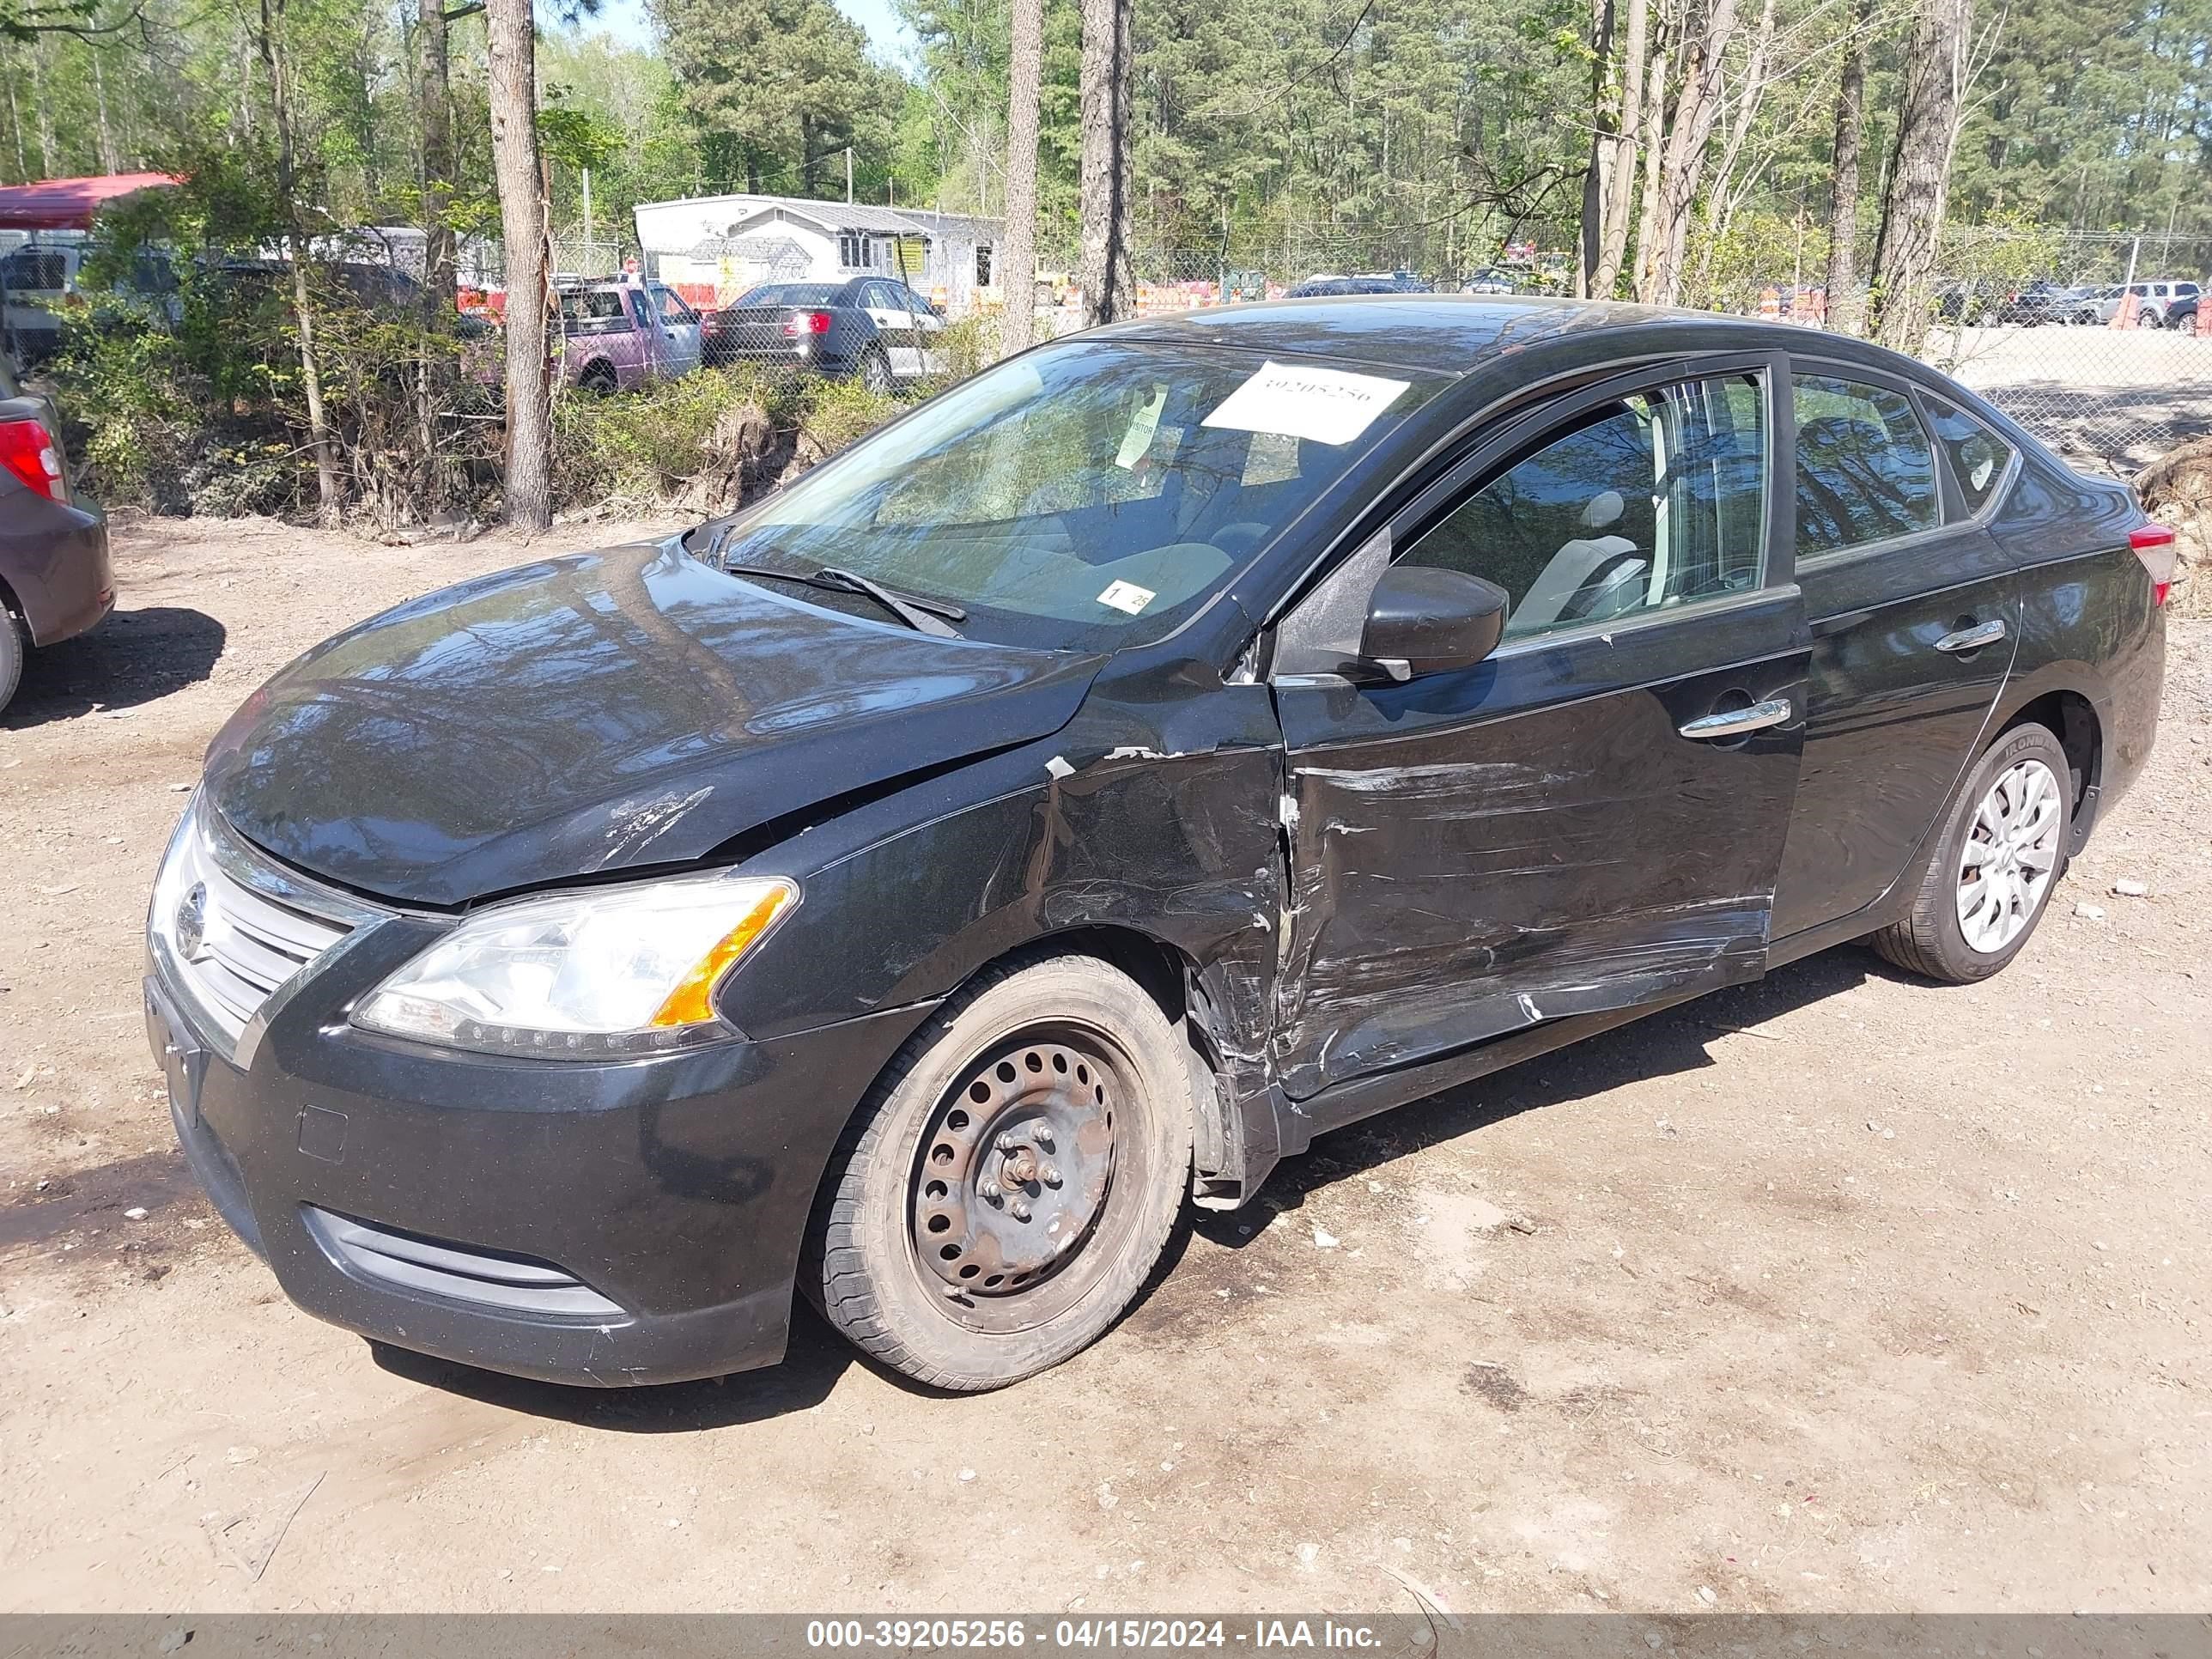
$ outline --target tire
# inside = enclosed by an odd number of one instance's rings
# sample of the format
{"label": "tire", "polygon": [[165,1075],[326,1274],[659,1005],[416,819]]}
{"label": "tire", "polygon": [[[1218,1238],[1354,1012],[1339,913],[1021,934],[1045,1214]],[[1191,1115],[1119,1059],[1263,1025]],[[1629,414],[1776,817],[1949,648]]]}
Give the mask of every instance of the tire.
{"label": "tire", "polygon": [[618,389],[618,377],[611,366],[603,362],[595,362],[586,367],[579,378],[578,386],[580,390],[599,396],[611,395]]}
{"label": "tire", "polygon": [[889,395],[894,391],[896,382],[890,363],[879,348],[870,348],[863,357],[860,369],[860,380],[867,391],[880,395]]}
{"label": "tire", "polygon": [[0,711],[4,711],[17,690],[27,653],[27,641],[26,632],[16,617],[3,605],[0,605]]}
{"label": "tire", "polygon": [[[2024,948],[2046,910],[2065,866],[2075,793],[2069,761],[2056,735],[2040,725],[2023,724],[2007,730],[1972,768],[1957,797],[1905,918],[1869,936],[1873,949],[1895,966],[1938,981],[1958,984],[1978,981],[2000,971]],[[2008,839],[2004,811],[2008,804],[2018,811],[2016,838],[2035,831],[2033,845],[1998,860],[1974,853],[1975,868],[1995,872],[1978,878],[1987,904],[1974,903],[1967,863],[1969,845],[2001,848]]]}
{"label": "tire", "polygon": [[1152,997],[1129,977],[1092,957],[1061,955],[988,969],[908,1039],[862,1102],[823,1178],[801,1265],[800,1286],[831,1324],[870,1357],[920,1382],[952,1392],[1000,1389],[1052,1367],[1091,1345],[1119,1318],[1157,1263],[1189,1185],[1194,1123],[1188,1045]]}
{"label": "tire", "polygon": [[2147,307],[2139,313],[2138,323],[2140,327],[2146,330],[2155,331],[2164,327],[2163,315],[2155,309]]}

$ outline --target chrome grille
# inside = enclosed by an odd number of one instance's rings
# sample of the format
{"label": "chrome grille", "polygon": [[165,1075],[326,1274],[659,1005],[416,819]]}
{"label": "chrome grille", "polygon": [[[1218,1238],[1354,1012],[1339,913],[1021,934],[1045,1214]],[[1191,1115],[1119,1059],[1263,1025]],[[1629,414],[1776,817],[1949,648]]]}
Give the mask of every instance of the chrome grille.
{"label": "chrome grille", "polygon": [[270,997],[356,928],[383,914],[349,896],[313,884],[269,860],[229,830],[204,799],[197,796],[171,842],[156,887],[149,920],[149,945],[169,983],[189,997],[233,1057],[246,1028]]}

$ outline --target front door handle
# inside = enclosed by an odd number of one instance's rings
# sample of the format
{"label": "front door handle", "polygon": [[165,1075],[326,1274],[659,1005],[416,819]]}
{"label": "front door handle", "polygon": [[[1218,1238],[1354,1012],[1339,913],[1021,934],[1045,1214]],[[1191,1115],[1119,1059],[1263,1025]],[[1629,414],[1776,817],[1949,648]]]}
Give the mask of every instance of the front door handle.
{"label": "front door handle", "polygon": [[2001,618],[1949,632],[1936,641],[1934,648],[1946,653],[1960,653],[1973,652],[2002,641],[2007,635],[2007,625]]}
{"label": "front door handle", "polygon": [[1692,720],[1679,727],[1680,735],[1688,739],[1706,740],[1731,738],[1781,725],[1791,718],[1791,704],[1786,697],[1769,698],[1742,708],[1724,710]]}

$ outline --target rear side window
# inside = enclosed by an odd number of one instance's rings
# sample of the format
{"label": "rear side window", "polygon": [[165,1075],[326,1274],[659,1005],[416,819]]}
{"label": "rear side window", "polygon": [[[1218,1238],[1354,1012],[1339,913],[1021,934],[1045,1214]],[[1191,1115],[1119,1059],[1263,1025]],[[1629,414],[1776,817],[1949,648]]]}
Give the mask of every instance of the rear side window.
{"label": "rear side window", "polygon": [[1461,570],[1504,586],[1511,599],[1504,635],[1512,639],[1638,614],[1759,586],[1764,575],[1765,404],[1757,380],[1724,377],[1660,386],[1595,409],[1483,486],[1412,543],[1401,562]]}
{"label": "rear side window", "polygon": [[1937,397],[1923,395],[1937,441],[1946,451],[1969,513],[1978,514],[2000,486],[2014,453],[2013,447],[1983,423]]}
{"label": "rear side window", "polygon": [[1801,375],[1796,378],[1797,554],[1801,559],[1818,557],[1937,527],[1941,516],[1934,456],[1929,438],[1905,394],[1892,388],[1830,377]]}
{"label": "rear side window", "polygon": [[609,289],[565,292],[560,297],[565,332],[572,336],[580,336],[625,332],[628,329],[622,290]]}
{"label": "rear side window", "polygon": [[26,249],[9,253],[0,264],[0,281],[11,292],[61,291],[67,287],[67,264],[65,256],[59,251]]}

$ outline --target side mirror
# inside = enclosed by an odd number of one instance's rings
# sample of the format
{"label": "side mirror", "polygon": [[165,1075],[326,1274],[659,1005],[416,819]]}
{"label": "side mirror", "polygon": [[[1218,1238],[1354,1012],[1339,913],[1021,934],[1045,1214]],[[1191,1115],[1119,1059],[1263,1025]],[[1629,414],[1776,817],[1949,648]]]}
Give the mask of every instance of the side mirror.
{"label": "side mirror", "polygon": [[1373,589],[1361,638],[1361,656],[1399,680],[1470,667],[1487,658],[1500,642],[1510,601],[1506,591],[1486,580],[1446,568],[1395,566],[1385,572]]}

